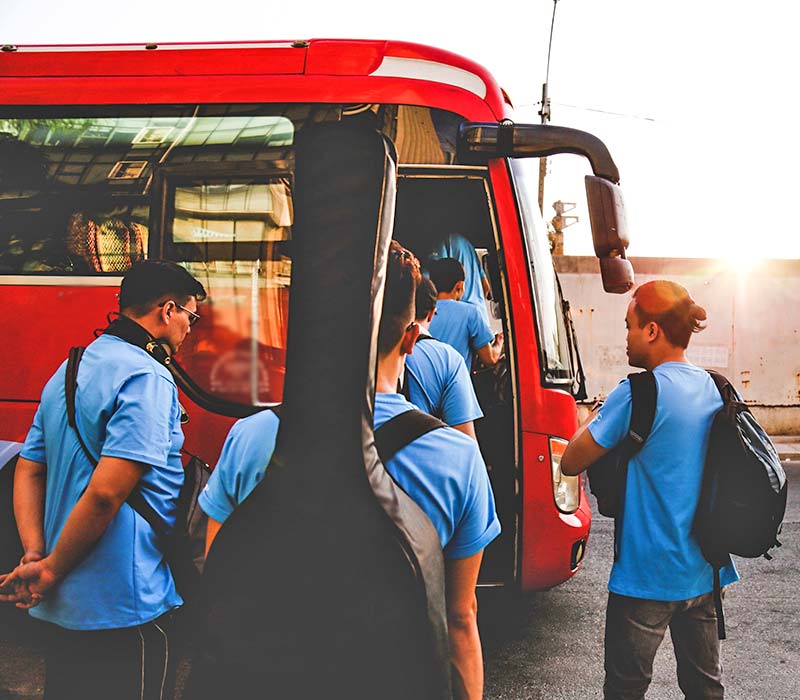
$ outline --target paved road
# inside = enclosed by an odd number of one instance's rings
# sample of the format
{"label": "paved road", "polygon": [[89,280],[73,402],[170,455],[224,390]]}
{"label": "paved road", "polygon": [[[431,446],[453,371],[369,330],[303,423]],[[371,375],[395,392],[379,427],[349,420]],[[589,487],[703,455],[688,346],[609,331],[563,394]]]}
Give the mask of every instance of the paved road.
{"label": "paved road", "polygon": [[[598,516],[594,522],[590,545],[583,570],[569,582],[553,590],[514,599],[499,591],[481,591],[479,616],[486,661],[486,700],[591,700],[602,697],[602,642],[607,579],[611,561],[612,522]],[[800,460],[786,464],[790,483],[790,495],[782,540],[784,544],[772,561],[736,559],[743,580],[730,588],[725,603],[729,639],[723,642],[723,659],[728,700],[798,700],[800,696],[800,483]],[[0,700],[41,700],[43,667],[35,647],[18,644],[0,629]],[[656,659],[653,684],[647,696],[648,700],[672,700],[681,697],[675,678],[671,645],[667,637]]]}
{"label": "paved road", "polygon": [[[479,600],[479,616],[486,660],[486,700],[591,700],[602,697],[602,653],[606,584],[612,557],[613,521],[596,516],[584,568],[571,581],[555,589],[510,601],[496,591],[483,592]],[[772,561],[735,559],[743,580],[729,588],[725,601],[728,640],[721,642],[727,700],[796,700],[800,699],[800,504],[800,461],[784,463],[790,483],[789,502],[782,537],[783,547],[777,551]],[[647,696],[647,700],[671,700],[682,697],[676,682],[672,647],[668,635],[656,658],[653,682]]]}

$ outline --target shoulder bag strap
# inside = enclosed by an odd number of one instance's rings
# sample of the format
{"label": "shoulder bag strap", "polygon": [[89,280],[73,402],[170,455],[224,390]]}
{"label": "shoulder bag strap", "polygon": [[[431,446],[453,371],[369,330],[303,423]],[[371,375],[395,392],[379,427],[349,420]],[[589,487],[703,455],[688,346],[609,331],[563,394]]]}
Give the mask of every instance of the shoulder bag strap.
{"label": "shoulder bag strap", "polygon": [[[76,397],[78,369],[85,347],[72,347],[69,352],[65,376],[65,393],[68,423],[72,427],[85,454],[92,465],[96,467],[98,462],[88,449],[77,426],[75,402]],[[159,537],[166,537],[171,530],[166,523],[147,502],[137,488],[125,499],[129,506],[148,522]]]}
{"label": "shoulder bag strap", "polygon": [[396,416],[389,420],[374,431],[376,446],[381,460],[384,465],[393,458],[396,453],[418,438],[438,428],[446,427],[445,423],[436,418],[416,409],[412,409]]}

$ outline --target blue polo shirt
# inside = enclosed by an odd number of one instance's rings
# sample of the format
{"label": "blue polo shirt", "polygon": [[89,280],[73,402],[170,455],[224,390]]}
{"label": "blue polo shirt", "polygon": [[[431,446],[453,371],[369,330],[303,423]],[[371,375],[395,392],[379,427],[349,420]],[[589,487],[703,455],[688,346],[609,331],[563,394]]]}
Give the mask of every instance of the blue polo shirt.
{"label": "blue polo shirt", "polygon": [[[713,570],[703,557],[697,542],[691,533],[694,515],[698,504],[704,464],[712,422],[722,403],[718,390],[707,371],[687,363],[669,362],[654,368],[657,390],[656,414],[650,435],[642,448],[629,462],[618,559],[613,565],[608,586],[611,592],[630,597],[667,601],[685,600],[710,592],[713,588]],[[630,380],[625,379],[610,394],[589,427],[590,434],[600,446],[610,448],[622,441],[629,429],[631,410]],[[730,561],[721,571],[721,585],[732,583],[740,577]]]}
{"label": "blue polo shirt", "polygon": [[[402,449],[385,466],[393,478],[422,509],[432,522],[439,536],[446,558],[467,558],[483,549],[501,532],[487,471],[476,442],[463,434],[450,428],[441,428],[424,435]],[[265,411],[237,422],[232,429],[217,465],[198,502],[209,516],[222,523],[262,479],[274,448],[278,424],[272,412]],[[374,424],[376,428],[394,416],[414,408],[402,395],[378,393],[376,397]]]}
{"label": "blue polo shirt", "polygon": [[465,290],[462,301],[474,305],[488,327],[490,323],[482,283],[486,276],[475,249],[471,242],[462,235],[455,232],[439,243],[430,255],[431,260],[446,258],[452,258],[458,260],[465,269]]}
{"label": "blue polo shirt", "polygon": [[[87,448],[95,456],[119,457],[149,465],[136,488],[167,523],[174,523],[176,502],[184,477],[180,453],[183,442],[177,390],[170,373],[143,350],[115,337],[102,335],[87,347],[79,368],[75,418]],[[147,623],[182,603],[151,526],[124,503],[95,547],[30,614],[35,617],[74,630],[114,629]],[[67,423],[64,390],[66,362],[48,382],[20,456],[47,465],[44,525],[47,553],[52,551],[72,510],[90,482],[94,468],[82,450],[74,430]]]}
{"label": "blue polo shirt", "polygon": [[452,346],[463,358],[468,370],[471,369],[473,352],[493,342],[495,337],[489,326],[478,312],[475,306],[461,301],[441,299],[437,303],[437,312],[430,325],[430,334],[435,338]]}
{"label": "blue polo shirt", "polygon": [[481,418],[483,414],[475,395],[470,376],[463,359],[453,347],[433,338],[428,337],[417,341],[411,354],[406,356],[405,365],[405,379],[408,389],[408,396],[411,403],[428,413],[437,417],[451,426],[458,425]]}

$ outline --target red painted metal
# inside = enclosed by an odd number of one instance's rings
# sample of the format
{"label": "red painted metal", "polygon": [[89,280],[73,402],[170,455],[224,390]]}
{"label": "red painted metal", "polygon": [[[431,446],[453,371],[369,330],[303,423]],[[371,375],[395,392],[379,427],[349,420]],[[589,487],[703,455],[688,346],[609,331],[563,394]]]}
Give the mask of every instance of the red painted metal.
{"label": "red painted metal", "polygon": [[571,552],[576,542],[588,540],[591,517],[589,502],[582,491],[579,509],[574,514],[564,514],[559,512],[554,503],[548,436],[539,434],[523,433],[523,453],[526,457],[525,468],[526,486],[523,493],[522,512],[522,538],[524,555],[520,560],[520,584],[523,589],[539,589],[550,588],[570,578],[581,567],[571,568]]}
{"label": "red painted metal", "polygon": [[[228,48],[224,45],[162,45],[153,50],[137,44],[112,47],[77,47],[56,51],[24,46],[16,53],[0,53],[0,105],[55,105],[300,102],[412,104],[447,110],[479,122],[511,117],[511,107],[494,78],[480,65],[444,50],[404,42],[317,40],[291,46],[289,42],[249,42],[246,47]],[[492,161],[489,170],[509,291],[520,410],[520,518],[518,583],[524,588],[548,588],[571,577],[570,554],[574,543],[589,536],[590,512],[585,497],[575,515],[559,514],[553,496],[548,436],[569,438],[577,425],[575,401],[567,393],[542,387],[531,283],[515,197],[504,160]],[[0,325],[12,332],[19,372],[9,365],[0,374],[0,438],[20,440],[27,431],[42,386],[73,345],[90,343],[94,329],[105,325],[105,312],[117,309],[115,278],[106,286],[77,286],[70,280],[59,286],[40,285],[31,277],[28,283],[1,286]],[[232,419],[208,414],[181,396],[191,418],[186,427],[186,449],[214,464]],[[466,88],[437,81],[449,73],[424,70],[440,66],[465,72],[485,85],[484,97]],[[388,58],[395,73],[408,65],[410,77],[372,75]],[[214,325],[210,322],[203,335],[214,340]]]}
{"label": "red painted metal", "polygon": [[[110,104],[237,101],[248,102],[351,102],[364,101],[427,105],[455,111],[471,119],[499,119],[509,115],[510,108],[494,78],[482,66],[450,52],[407,42],[320,40],[308,41],[308,48],[274,47],[275,42],[264,42],[263,48],[220,48],[170,44],[150,51],[143,45],[119,45],[116,50],[92,50],[87,46],[75,46],[73,51],[47,51],[45,47],[20,47],[17,52],[0,52],[0,92],[3,104]],[[483,80],[487,91],[484,99],[461,88],[426,80],[370,76],[384,57],[405,58],[444,64],[473,74]],[[205,77],[225,75],[225,79],[209,81]],[[331,74],[351,79],[330,81]]]}

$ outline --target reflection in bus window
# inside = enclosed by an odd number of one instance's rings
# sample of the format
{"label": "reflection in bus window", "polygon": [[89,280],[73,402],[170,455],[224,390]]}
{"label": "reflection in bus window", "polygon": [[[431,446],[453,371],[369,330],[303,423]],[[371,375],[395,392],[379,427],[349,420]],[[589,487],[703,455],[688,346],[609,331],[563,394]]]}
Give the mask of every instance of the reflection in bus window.
{"label": "reflection in bus window", "polygon": [[311,124],[346,119],[359,120],[395,139],[400,164],[453,165],[456,157],[456,134],[462,117],[440,109],[393,104],[288,104],[3,107],[0,113],[0,275],[38,275],[91,276],[118,275],[148,256],[169,259],[186,266],[208,289],[201,327],[187,338],[179,360],[202,388],[221,398],[260,406],[282,400],[292,254],[294,142],[296,133]]}

